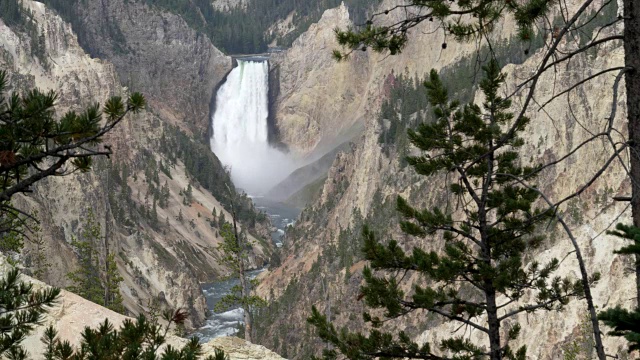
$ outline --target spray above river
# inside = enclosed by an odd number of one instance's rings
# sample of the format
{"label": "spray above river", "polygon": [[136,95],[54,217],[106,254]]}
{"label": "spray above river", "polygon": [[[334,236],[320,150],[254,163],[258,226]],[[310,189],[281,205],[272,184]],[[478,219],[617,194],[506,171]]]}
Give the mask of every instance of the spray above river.
{"label": "spray above river", "polygon": [[263,194],[287,176],[295,168],[290,156],[275,148],[271,147],[268,141],[268,91],[269,63],[265,61],[248,61],[238,60],[238,66],[231,71],[226,81],[220,88],[216,96],[216,109],[212,119],[213,134],[211,140],[212,151],[217,155],[224,165],[230,167],[232,179],[236,185],[251,194],[258,195]]}

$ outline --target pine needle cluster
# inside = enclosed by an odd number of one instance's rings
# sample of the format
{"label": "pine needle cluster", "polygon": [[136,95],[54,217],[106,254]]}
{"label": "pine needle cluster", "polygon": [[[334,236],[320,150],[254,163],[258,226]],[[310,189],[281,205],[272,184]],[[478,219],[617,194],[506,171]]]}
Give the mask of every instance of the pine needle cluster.
{"label": "pine needle cluster", "polygon": [[[445,36],[450,36],[459,41],[467,41],[481,38],[490,34],[501,19],[506,16],[510,16],[514,19],[517,26],[517,35],[520,40],[531,41],[535,36],[535,23],[549,14],[556,0],[530,0],[526,1],[510,0],[412,0],[404,4],[397,5],[374,15],[360,28],[351,28],[346,30],[336,29],[335,31],[338,43],[348,51],[335,50],[333,54],[337,60],[344,60],[355,50],[365,51],[371,49],[377,52],[387,51],[390,55],[395,55],[401,52],[408,42],[408,32],[413,28],[426,21],[439,23],[438,29],[442,30]],[[383,25],[378,24],[377,17],[387,17],[395,11],[401,12],[406,15],[403,19],[396,21],[380,21]],[[445,50],[447,46],[445,41],[442,46]]]}

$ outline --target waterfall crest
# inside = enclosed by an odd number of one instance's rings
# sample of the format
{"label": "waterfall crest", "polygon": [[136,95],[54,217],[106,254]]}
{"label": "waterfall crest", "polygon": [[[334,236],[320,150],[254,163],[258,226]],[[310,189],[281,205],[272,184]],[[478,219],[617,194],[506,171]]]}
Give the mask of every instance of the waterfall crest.
{"label": "waterfall crest", "polygon": [[217,155],[224,165],[231,167],[231,175],[236,185],[253,195],[261,195],[287,176],[293,169],[293,163],[288,155],[270,146],[268,142],[268,81],[269,65],[267,61],[246,61],[238,60],[238,66],[231,71],[226,81],[220,88],[216,96],[216,109],[212,119],[213,134],[210,140],[212,151]]}

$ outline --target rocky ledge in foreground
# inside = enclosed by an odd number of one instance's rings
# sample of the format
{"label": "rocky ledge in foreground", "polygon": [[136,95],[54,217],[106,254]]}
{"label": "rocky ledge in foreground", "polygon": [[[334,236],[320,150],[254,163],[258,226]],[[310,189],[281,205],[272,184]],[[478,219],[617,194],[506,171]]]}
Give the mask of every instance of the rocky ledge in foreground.
{"label": "rocky ledge in foreground", "polygon": [[[42,326],[37,327],[35,331],[26,338],[23,344],[32,357],[36,358],[44,352],[44,347],[40,340],[47,325],[51,324],[57,329],[60,340],[69,340],[73,345],[77,345],[83,329],[87,326],[95,328],[107,317],[117,328],[127,317],[91,302],[73,293],[63,290],[56,304],[48,313]],[[286,360],[263,346],[253,344],[235,337],[223,337],[211,340],[203,345],[204,354],[203,359],[214,354],[215,349],[224,350],[231,360]],[[171,334],[167,339],[167,343],[177,347],[186,344],[187,340]],[[39,281],[23,275],[22,280],[26,282],[33,282],[36,287],[43,287],[47,285]],[[0,276],[6,273],[6,266],[3,270],[0,258]]]}

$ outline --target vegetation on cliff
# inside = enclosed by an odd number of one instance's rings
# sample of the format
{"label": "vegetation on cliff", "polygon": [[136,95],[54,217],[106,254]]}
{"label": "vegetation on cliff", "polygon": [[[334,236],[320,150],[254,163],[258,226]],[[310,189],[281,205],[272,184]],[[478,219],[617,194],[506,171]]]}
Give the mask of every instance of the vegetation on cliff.
{"label": "vegetation on cliff", "polygon": [[239,231],[237,221],[237,215],[232,207],[232,223],[226,223],[224,219],[220,219],[222,224],[221,229],[221,234],[224,240],[218,247],[222,255],[222,261],[228,266],[232,273],[231,277],[238,278],[239,284],[232,287],[229,293],[221,298],[215,306],[216,312],[224,312],[236,306],[240,306],[243,310],[244,322],[242,332],[247,341],[252,342],[253,332],[253,314],[255,309],[265,305],[265,300],[254,294],[253,290],[256,284],[248,275],[248,251],[251,247],[246,234]]}
{"label": "vegetation on cliff", "polygon": [[26,218],[33,217],[10,204],[13,195],[29,193],[34,184],[50,176],[63,176],[76,172],[86,172],[91,169],[92,159],[99,156],[110,156],[112,152],[109,146],[100,146],[104,136],[125,119],[128,114],[141,111],[145,106],[145,99],[140,93],[131,94],[125,104],[121,97],[113,97],[101,108],[97,103],[80,113],[69,111],[59,119],[55,118],[55,103],[57,95],[52,91],[44,93],[35,88],[23,95],[7,94],[8,80],[6,71],[1,70],[0,77],[0,179],[3,183],[0,187],[0,228],[3,234],[14,234],[21,231],[21,226]]}
{"label": "vegetation on cliff", "polygon": [[101,227],[94,215],[93,211],[89,208],[80,236],[73,236],[71,244],[79,259],[79,267],[66,275],[73,284],[68,289],[88,300],[120,313],[125,313],[122,296],[120,292],[120,284],[123,280],[118,270],[113,253],[108,254],[106,259],[102,259],[103,267],[101,261],[97,245],[101,243],[102,234]]}
{"label": "vegetation on cliff", "polygon": [[25,33],[30,44],[30,48],[31,56],[39,60],[40,65],[47,69],[49,66],[49,60],[46,56],[44,35],[40,33],[32,12],[25,8],[19,0],[0,0],[0,18],[10,27],[17,29],[21,32]]}
{"label": "vegetation on cliff", "polygon": [[[223,11],[215,9],[208,0],[190,1],[145,0],[149,3],[163,8],[181,15],[188,21],[191,26],[206,33],[217,47],[230,54],[246,54],[266,52],[269,44],[275,41],[280,47],[288,47],[298,36],[306,31],[310,25],[317,22],[325,10],[339,6],[343,0],[321,0],[309,2],[302,2],[294,0],[250,0],[245,4]],[[362,23],[366,20],[366,15],[378,1],[362,0],[345,0],[345,4],[350,8],[354,21]],[[280,22],[285,22],[290,15],[292,17],[290,26],[291,30],[284,33],[271,29]]]}
{"label": "vegetation on cliff", "polygon": [[60,293],[60,289],[52,288],[41,290],[35,290],[33,284],[20,281],[18,269],[13,269],[0,279],[0,356],[15,359],[26,358],[26,352],[21,343],[27,335],[33,330],[36,325],[40,325],[41,316],[48,311],[48,307],[52,306],[55,302]]}
{"label": "vegetation on cliff", "polygon": [[[626,133],[623,128],[614,129],[618,124],[613,125],[613,120],[620,108],[620,104],[625,102],[623,98],[618,98],[619,87],[625,77],[636,77],[635,72],[631,74],[631,66],[618,64],[614,61],[605,64],[617,64],[603,68],[594,67],[583,73],[575,69],[581,69],[587,64],[603,64],[596,62],[598,58],[614,56],[620,53],[622,35],[620,35],[622,29],[621,22],[634,19],[618,16],[616,2],[578,2],[560,10],[556,9],[546,13],[543,20],[541,14],[545,14],[545,6],[550,5],[540,2],[492,2],[474,1],[461,3],[440,1],[427,2],[415,1],[409,5],[388,9],[388,12],[397,12],[407,16],[407,21],[397,22],[398,31],[382,27],[376,28],[377,20],[371,23],[371,29],[378,30],[379,38],[375,38],[373,30],[369,34],[371,38],[350,42],[362,34],[367,35],[368,28],[359,34],[357,30],[350,34],[347,30],[343,34],[346,44],[353,45],[345,52],[376,49],[376,45],[381,47],[376,50],[388,49],[382,45],[394,45],[393,41],[400,41],[404,35],[409,41],[417,33],[412,31],[418,21],[428,22],[431,18],[438,25],[442,19],[452,20],[450,24],[446,22],[441,28],[431,27],[435,31],[442,31],[446,39],[451,41],[452,29],[469,30],[469,34],[476,30],[483,35],[473,38],[483,42],[486,40],[492,47],[496,45],[495,36],[491,31],[496,28],[503,28],[494,23],[495,27],[488,23],[481,24],[476,27],[457,27],[456,21],[463,22],[467,20],[474,22],[478,19],[491,22],[494,16],[502,21],[502,15],[498,15],[494,10],[503,10],[499,7],[491,8],[493,3],[504,5],[507,13],[513,10],[508,7],[523,7],[514,11],[524,11],[515,15],[521,23],[525,19],[534,19],[539,15],[539,31],[530,32],[529,29],[523,29],[518,35],[525,39],[523,47],[510,53],[524,59],[534,54],[535,46],[528,47],[528,41],[534,35],[548,44],[538,51],[534,59],[541,61],[533,66],[524,67],[526,73],[518,68],[509,70],[514,76],[509,78],[514,82],[503,87],[507,97],[514,100],[515,117],[519,122],[526,112],[549,112],[548,117],[553,119],[553,126],[565,123],[563,117],[553,118],[559,111],[548,104],[559,98],[555,105],[567,98],[567,103],[562,105],[571,108],[577,107],[576,94],[582,98],[594,96],[589,87],[591,81],[599,81],[599,77],[612,78],[611,82],[600,81],[607,84],[607,91],[598,93],[606,95],[606,109],[610,109],[612,114],[596,118],[605,120],[597,123],[595,115],[590,121],[597,125],[588,129],[599,129],[589,135],[587,141],[588,145],[572,143],[568,152],[554,148],[548,148],[542,159],[547,173],[555,171],[562,172],[562,168],[574,166],[572,160],[566,161],[577,153],[585,154],[584,149],[589,146],[594,146],[604,153],[604,161],[597,164],[597,168],[593,173],[585,170],[585,176],[573,184],[571,190],[554,188],[561,185],[546,183],[538,184],[538,180],[525,179],[523,186],[529,187],[540,196],[538,203],[553,210],[558,217],[550,222],[564,228],[565,232],[556,236],[571,244],[573,251],[569,254],[575,254],[579,263],[573,269],[580,272],[580,287],[588,291],[591,286],[590,265],[596,266],[591,252],[594,248],[589,246],[582,252],[576,241],[576,235],[567,227],[566,221],[574,221],[585,227],[591,226],[590,218],[583,214],[585,208],[591,205],[582,203],[588,191],[593,191],[598,178],[602,180],[601,175],[606,174],[612,162],[620,160],[624,169],[629,171],[627,154],[638,154],[631,146],[635,146],[635,140],[626,144],[627,139],[618,143],[616,132]],[[284,313],[295,310],[301,304],[318,304],[323,315],[345,327],[345,332],[354,330],[354,325],[350,320],[361,310],[360,299],[356,293],[350,292],[355,286],[348,287],[332,286],[331,281],[342,281],[342,273],[338,275],[334,274],[335,268],[326,264],[331,263],[323,258],[330,253],[325,249],[332,243],[339,242],[338,232],[336,223],[343,223],[348,220],[333,222],[333,217],[346,212],[332,212],[321,207],[319,200],[315,205],[304,211],[296,228],[287,234],[290,239],[289,252],[296,257],[314,256],[320,252],[317,263],[309,270],[300,268],[309,264],[308,258],[299,262],[291,261],[283,266],[282,271],[294,271],[296,275],[287,279],[292,279],[288,287],[284,284],[280,290],[287,289],[279,299],[281,308],[264,312],[269,319],[278,319],[277,311]],[[423,121],[429,121],[425,113],[430,109],[414,105],[422,102],[420,91],[423,91],[419,81],[411,74],[394,74],[392,81],[394,86],[398,86],[385,95],[390,100],[385,100],[384,115],[379,118],[378,135],[381,144],[387,154],[396,155],[404,161],[406,155],[415,154],[415,148],[408,145],[408,137],[403,129],[417,126]],[[270,344],[277,342],[280,347],[307,350],[310,346],[296,346],[291,344],[308,336],[308,330],[302,326],[290,325],[285,322],[277,322],[278,329],[270,332],[266,331],[268,337],[275,337],[279,336],[279,340],[268,339],[266,342]],[[587,327],[592,334],[587,335],[593,342],[588,351],[602,359],[605,354],[602,338],[595,315],[595,307],[590,299],[587,305]],[[443,78],[448,87],[458,86],[470,88],[474,71],[470,71],[467,76],[458,77],[456,81],[451,81],[441,72]],[[478,17],[458,17],[456,13],[447,13],[447,10],[457,11],[456,6],[464,7],[466,3],[471,9],[481,11]],[[350,192],[349,201],[353,201],[364,194],[370,194],[371,181],[364,186],[361,182],[359,188]],[[338,201],[333,196],[339,197],[343,192],[331,190],[322,196],[327,198],[327,203]],[[411,249],[414,243],[409,237],[405,237],[398,241],[403,250]],[[427,328],[434,325],[433,316],[427,314],[418,321]],[[576,141],[569,135],[564,133],[564,128],[557,129],[560,139],[555,141]],[[314,245],[322,246],[321,250],[310,246],[300,251],[300,241],[315,241]],[[537,158],[536,154],[526,155],[522,154],[521,163],[533,163]],[[397,173],[397,183],[402,183],[402,178],[411,176],[411,170]],[[617,196],[619,200],[626,201],[638,199],[635,190],[631,196]],[[415,194],[412,188],[396,187],[395,190],[404,194],[408,193]],[[399,332],[403,325],[391,322],[384,325]],[[314,228],[308,225],[317,219],[321,220],[317,233],[313,234]],[[613,200],[607,184],[605,195],[607,204],[611,204]],[[431,4],[435,11],[441,11],[450,17],[429,14]],[[633,330],[626,328],[618,333],[633,337]],[[316,348],[338,349],[329,344],[317,344]],[[573,120],[582,127],[585,120],[578,115]],[[330,178],[325,185],[328,189],[331,182],[340,182],[342,178]],[[363,181],[362,177],[350,177],[346,174],[346,181],[351,180]],[[395,151],[403,145],[399,141],[406,141],[405,148],[410,151]],[[506,65],[516,61],[500,59],[500,65]],[[638,37],[625,37],[625,42],[633,43]],[[418,198],[415,203],[423,203],[432,199]],[[378,20],[386,15],[382,10],[374,19]],[[358,151],[353,157],[364,156],[365,151]],[[359,158],[348,164],[346,168],[364,159]],[[631,181],[636,187],[638,178],[631,176]],[[599,306],[607,301],[600,294]],[[364,201],[364,208],[371,208],[369,201]],[[289,320],[294,319],[297,314],[284,316]],[[304,357],[301,353],[289,350],[289,355],[293,352],[298,356]],[[494,59],[500,56],[494,53],[487,56]],[[344,168],[345,164],[336,162],[336,167]],[[289,344],[282,346],[283,338],[288,340]],[[626,100],[627,107],[637,106]],[[398,39],[393,40],[389,34],[398,35]],[[553,82],[553,91],[547,86],[549,82]],[[443,44],[443,52],[447,51],[446,40]],[[546,72],[555,74],[558,78],[548,74],[541,80]],[[393,219],[388,219],[389,226],[393,227]],[[398,45],[397,51],[404,50],[403,45]],[[416,332],[411,332],[411,339],[416,338]],[[405,290],[409,293],[413,293],[409,285]],[[326,230],[321,228],[329,224],[333,225]],[[319,292],[318,286],[328,290]],[[422,35],[426,32],[425,27],[421,27]],[[621,186],[618,190],[622,192],[627,189]],[[473,96],[475,91],[470,90],[468,95]],[[328,295],[331,290],[340,293]],[[524,94],[515,96],[511,91]],[[632,115],[629,113],[629,121],[633,122]],[[411,93],[411,88],[415,88],[417,93]],[[359,185],[351,183],[351,187],[355,188]],[[477,66],[478,62],[473,61],[471,65]],[[432,191],[443,191],[437,187]],[[582,204],[582,208],[576,206],[575,203]],[[388,96],[396,89],[396,94]],[[473,6],[482,3],[477,9]],[[426,338],[423,332],[422,342]],[[593,116],[588,111],[586,116]],[[350,314],[344,313],[347,308]],[[627,6],[632,2],[624,2]],[[345,305],[346,301],[353,305]],[[609,344],[613,341],[608,337]],[[572,120],[566,120],[570,125]],[[538,151],[538,157],[543,157]],[[579,236],[584,239],[584,233]],[[319,283],[318,278],[324,279]],[[484,5],[489,9],[482,9]],[[462,73],[458,71],[454,76]],[[600,139],[604,145],[600,146]],[[289,291],[289,287],[296,290]],[[304,294],[298,296],[296,292]],[[508,18],[512,15],[503,15]],[[289,326],[288,330],[282,327]],[[532,15],[530,11],[537,13]],[[386,39],[380,39],[388,35]],[[554,200],[554,196],[560,197]]]}
{"label": "vegetation on cliff", "polygon": [[[619,306],[605,310],[599,314],[599,319],[613,330],[608,334],[615,336],[623,336],[629,343],[629,352],[640,350],[640,307],[631,310],[625,309]],[[640,255],[640,228],[633,226],[618,224],[615,231],[609,233],[632,242],[630,244],[616,251],[617,254],[630,255],[635,257],[636,266],[640,266],[638,259]]]}
{"label": "vegetation on cliff", "polygon": [[[36,220],[31,215],[12,206],[10,201],[15,195],[31,192],[32,186],[50,176],[64,176],[77,171],[90,172],[93,158],[113,154],[109,145],[99,148],[103,138],[129,114],[141,111],[145,106],[145,98],[139,93],[132,94],[125,104],[120,97],[112,97],[102,108],[96,104],[80,114],[71,111],[56,120],[54,104],[57,96],[54,92],[43,93],[35,88],[24,95],[13,94],[5,95],[8,84],[7,73],[0,70],[0,174],[2,178],[0,216],[2,237],[27,236],[24,232],[27,219]],[[68,341],[59,341],[55,327],[48,327],[42,340],[46,346],[45,359],[111,359],[115,357],[182,360],[196,359],[202,355],[202,348],[198,338],[192,338],[181,350],[168,345],[161,350],[171,326],[183,324],[188,314],[182,310],[164,312],[165,325],[161,325],[157,316],[147,319],[143,314],[135,320],[126,320],[120,329],[116,329],[107,320],[97,329],[85,328],[77,349]],[[32,283],[21,280],[17,269],[11,269],[0,280],[0,356],[15,360],[29,359],[31,355],[21,344],[27,335],[43,322],[43,316],[59,297],[60,289],[48,287],[37,291]],[[90,210],[81,238],[72,242],[80,257],[80,268],[68,275],[74,284],[73,290],[88,299],[122,312],[122,303],[118,285],[121,280],[112,254],[104,260],[106,274],[101,274],[95,243],[101,236],[100,228]],[[208,360],[223,360],[227,358],[223,351],[217,351]]]}
{"label": "vegetation on cliff", "polygon": [[[546,51],[537,71],[519,86],[528,85],[525,100],[507,133],[512,135],[526,123],[526,114],[531,103],[535,101],[535,90],[542,75],[551,68],[565,63],[576,56],[603,44],[623,40],[626,54],[625,66],[607,69],[576,83],[541,105],[540,109],[561,95],[567,93],[588,81],[609,72],[618,72],[613,89],[612,111],[607,131],[594,135],[588,142],[607,136],[614,151],[613,160],[630,145],[630,166],[628,172],[633,182],[631,201],[634,219],[634,224],[640,221],[640,158],[636,149],[640,114],[636,99],[640,98],[640,91],[632,86],[640,79],[633,70],[640,64],[637,59],[629,54],[640,46],[640,22],[635,16],[638,10],[631,1],[624,1],[624,17],[620,16],[602,24],[593,25],[589,30],[597,30],[591,38],[591,32],[585,34],[582,29],[599,16],[607,14],[612,5],[608,1],[598,8],[593,15],[588,12],[591,1],[585,1],[571,17],[565,17],[561,23],[552,29],[551,44]],[[415,1],[408,5],[424,11],[417,14],[407,14],[405,20],[391,25],[375,25],[371,20],[365,28],[358,31],[346,30],[336,32],[339,43],[347,47],[347,52],[334,51],[334,55],[339,60],[349,56],[352,51],[370,48],[376,51],[387,51],[392,55],[401,52],[408,40],[407,31],[426,20],[437,20],[445,31],[459,41],[484,38],[491,44],[487,37],[501,18],[508,14],[513,18],[517,26],[517,34],[521,41],[530,41],[536,32],[535,23],[544,19],[548,20],[554,4],[550,1],[538,0],[520,4],[509,2],[502,6],[495,2],[480,0],[454,4],[438,1],[431,3]],[[615,113],[619,80],[625,75],[627,93],[629,143],[617,146],[611,139],[612,124]],[[580,267],[584,289],[592,323],[596,350],[599,359],[603,360],[606,356],[589,286],[589,280],[581,254],[574,237],[562,218],[558,217],[574,246]],[[563,37],[578,34],[578,39],[573,39],[577,46],[559,58],[553,57]],[[539,190],[528,184],[530,179],[520,177],[520,184],[538,192],[552,209],[557,207]],[[621,35],[614,30],[601,36],[604,30],[624,20],[624,31]],[[504,136],[496,140],[492,148],[504,145],[508,138]],[[636,263],[638,291],[640,296],[640,263]],[[598,178],[610,165],[608,160],[593,178]],[[500,358],[500,353],[495,351],[495,345],[491,343],[491,357]],[[591,182],[561,202],[581,194]],[[460,15],[473,15],[471,20],[460,21]],[[542,165],[542,168],[552,166],[560,161]],[[486,156],[478,154],[478,162]],[[445,41],[442,48],[448,47]]]}
{"label": "vegetation on cliff", "polygon": [[[316,1],[276,0],[265,1],[261,0],[250,0],[245,4],[226,10],[220,10],[213,7],[211,1],[205,0],[144,0],[148,4],[179,15],[193,28],[207,35],[215,46],[229,54],[249,54],[265,52],[270,44],[275,41],[280,46],[287,47],[312,24],[317,22],[325,10],[339,6],[343,0],[320,0]],[[82,4],[82,0],[44,0],[46,4],[57,10],[67,21],[77,24],[78,8]],[[367,14],[380,1],[360,0],[345,0],[345,4],[350,8],[353,19],[356,23],[364,23]],[[284,32],[274,31],[273,27],[279,22],[286,22],[289,16],[292,17],[289,31]],[[118,28],[114,26],[112,32],[117,36]]]}
{"label": "vegetation on cliff", "polygon": [[[455,181],[445,184],[462,208],[463,218],[455,218],[445,209],[414,209],[402,196],[397,199],[398,210],[406,220],[401,222],[401,229],[408,235],[444,240],[444,252],[426,251],[418,247],[406,252],[395,239],[382,244],[366,226],[363,231],[364,244],[362,249],[372,268],[365,267],[363,274],[365,282],[360,293],[369,307],[384,309],[384,319],[368,311],[363,317],[374,329],[368,334],[340,332],[315,307],[309,322],[316,327],[320,337],[335,346],[335,350],[325,350],[324,359],[335,359],[338,351],[350,359],[373,359],[377,357],[428,358],[437,356],[432,349],[437,347],[454,358],[526,359],[526,347],[512,348],[508,342],[517,339],[521,326],[511,318],[522,312],[530,313],[542,310],[561,310],[571,297],[583,295],[582,283],[572,279],[551,276],[559,266],[559,259],[548,259],[547,263],[534,262],[528,266],[523,263],[524,253],[543,241],[535,232],[537,226],[545,222],[553,213],[532,206],[540,194],[519,183],[519,177],[533,179],[539,169],[520,166],[518,149],[524,142],[518,135],[526,126],[528,118],[511,134],[503,131],[514,117],[510,112],[511,102],[497,93],[506,79],[494,59],[484,68],[485,76],[479,85],[484,95],[482,106],[471,103],[461,106],[459,100],[450,100],[446,89],[434,70],[425,84],[435,118],[433,122],[420,124],[416,131],[409,130],[409,139],[423,154],[406,158],[419,175],[430,176],[440,171],[456,173]],[[387,318],[410,317],[421,310],[428,311],[485,333],[491,347],[487,350],[461,337],[446,338],[437,344],[414,344],[402,330],[397,336],[377,330]],[[419,272],[421,281],[411,284],[412,294],[405,294],[403,278]],[[535,301],[523,303],[525,294],[534,296]],[[507,322],[509,330],[506,338],[500,330]],[[488,325],[474,319],[488,318]]]}

